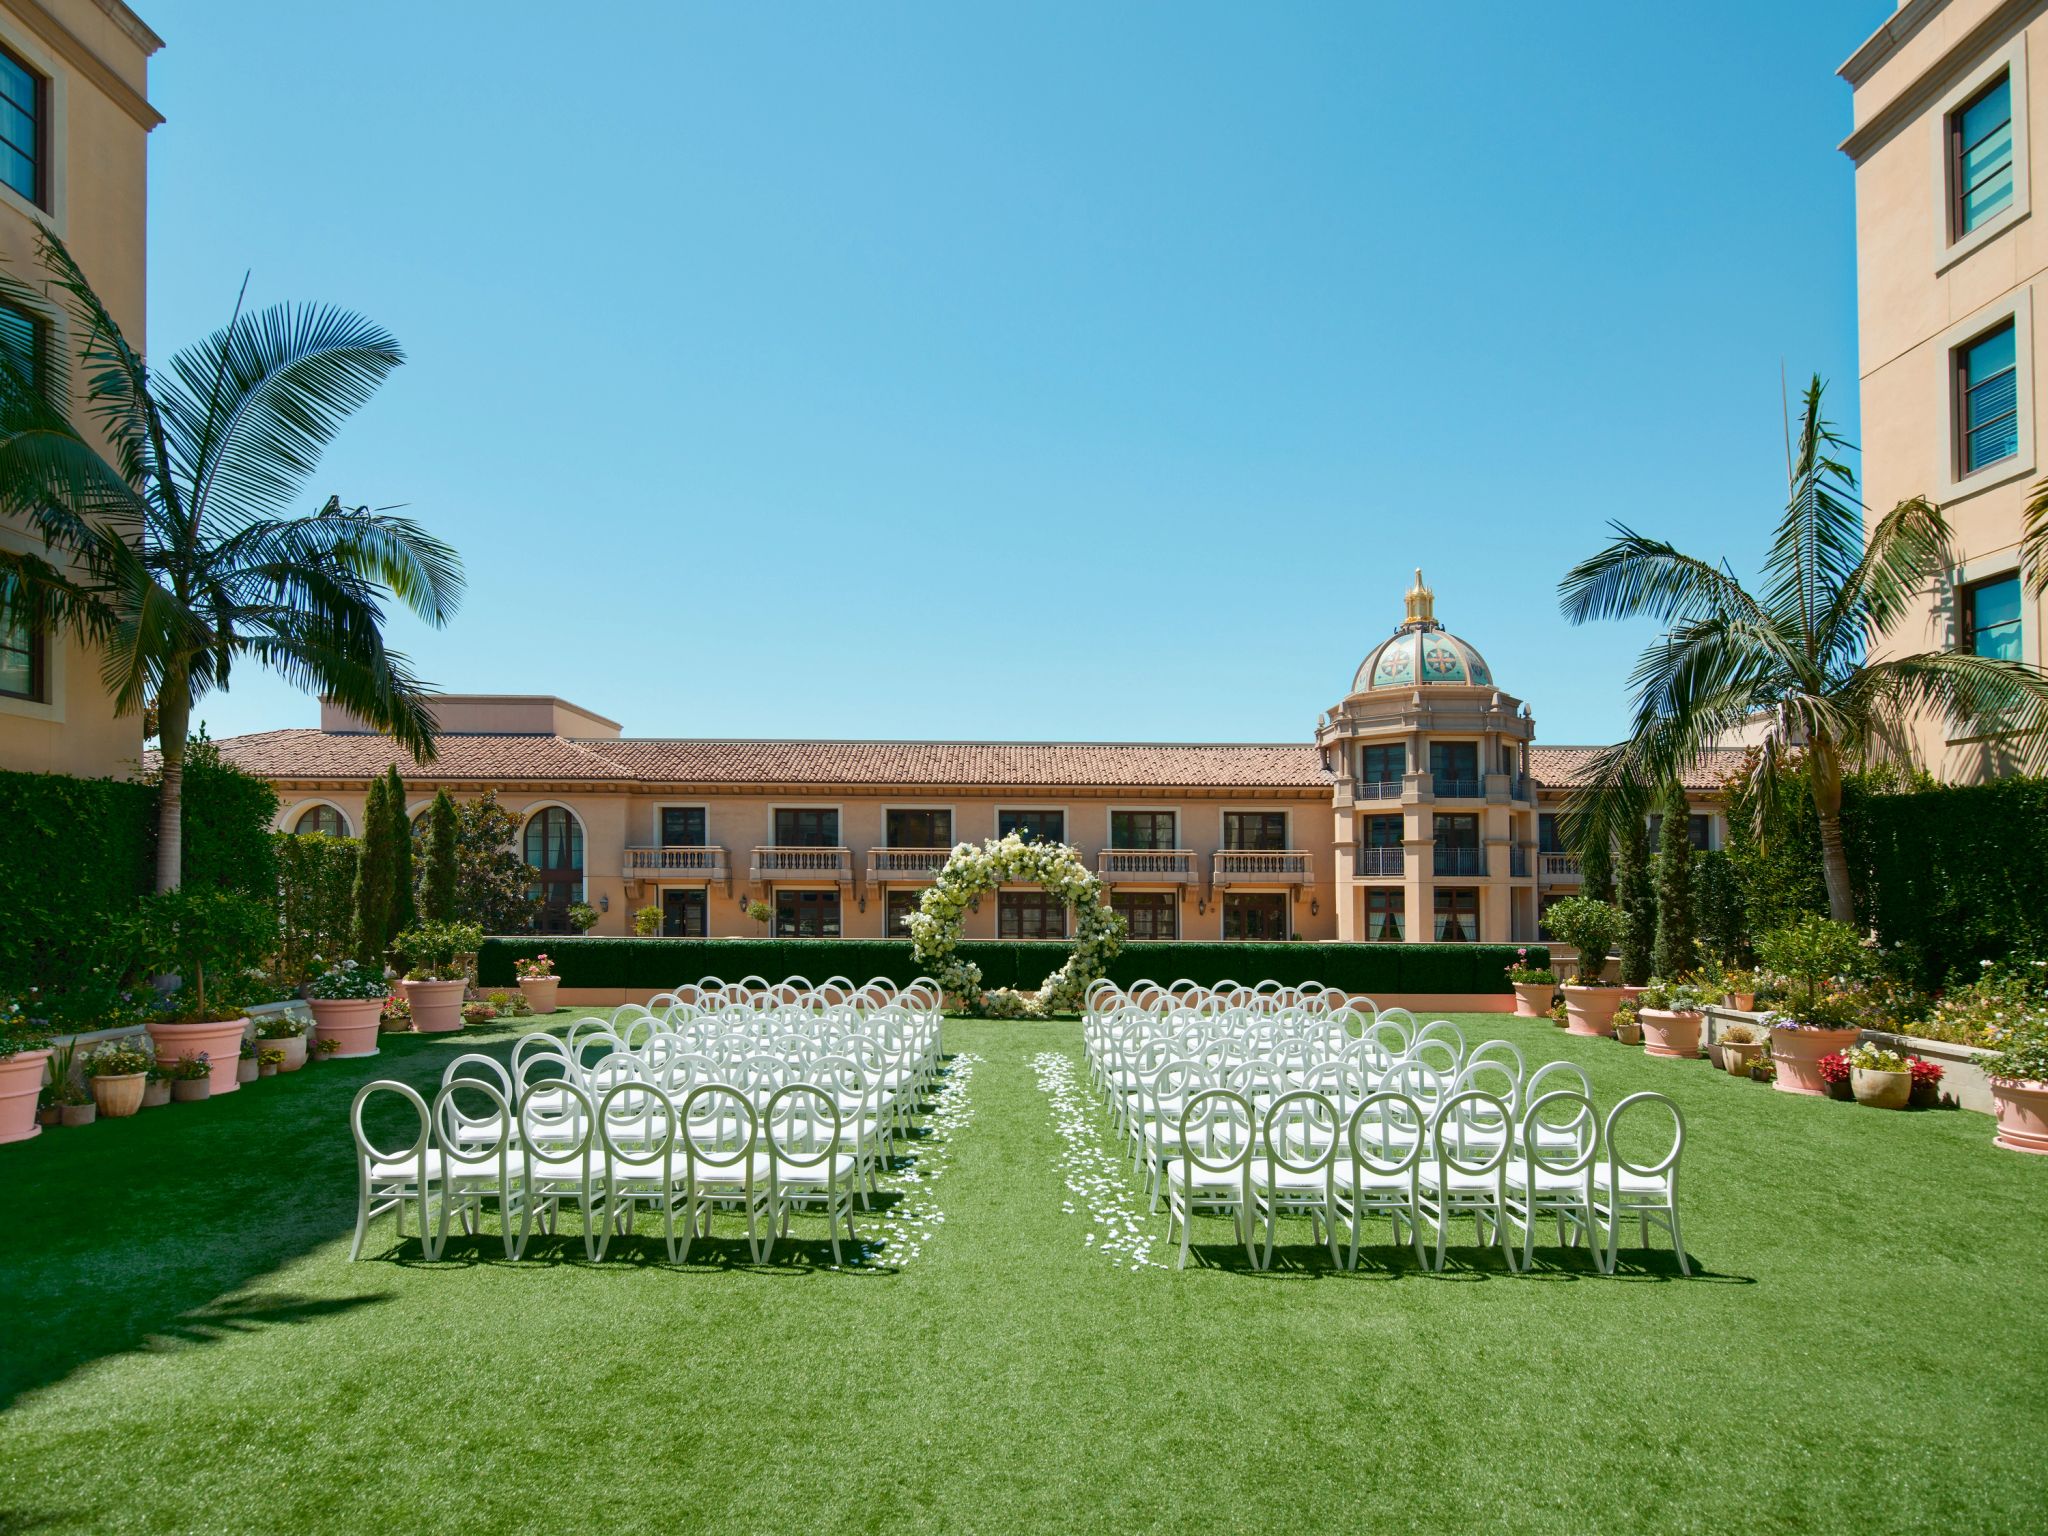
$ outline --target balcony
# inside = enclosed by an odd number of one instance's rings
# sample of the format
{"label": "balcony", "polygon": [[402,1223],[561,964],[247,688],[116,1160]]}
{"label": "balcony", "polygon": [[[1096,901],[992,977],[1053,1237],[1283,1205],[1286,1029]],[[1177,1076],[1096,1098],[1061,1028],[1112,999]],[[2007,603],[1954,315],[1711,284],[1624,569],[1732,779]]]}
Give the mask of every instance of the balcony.
{"label": "balcony", "polygon": [[1576,883],[1582,878],[1578,855],[1561,852],[1541,852],[1538,857],[1539,880],[1543,883]]}
{"label": "balcony", "polygon": [[1483,774],[1475,777],[1461,778],[1439,775],[1432,775],[1432,791],[1435,799],[1484,799],[1486,791],[1487,778]]}
{"label": "balcony", "polygon": [[1434,847],[1433,871],[1438,876],[1484,876],[1486,872],[1485,849],[1477,847],[1439,846]]}
{"label": "balcony", "polygon": [[749,877],[756,883],[827,881],[840,884],[852,884],[854,871],[852,852],[845,847],[827,847],[764,845],[753,848]]}
{"label": "balcony", "polygon": [[929,881],[935,879],[950,857],[951,848],[886,847],[870,849],[868,853],[867,878],[871,882],[892,882]]}
{"label": "balcony", "polygon": [[1295,886],[1314,886],[1312,858],[1308,852],[1296,850],[1224,850],[1213,854],[1212,884],[1219,888],[1237,884],[1283,884]]}
{"label": "balcony", "polygon": [[1187,849],[1108,849],[1098,854],[1098,875],[1104,880],[1121,883],[1170,884],[1190,884],[1196,880],[1196,853]]}
{"label": "balcony", "polygon": [[1401,799],[1405,780],[1397,778],[1389,780],[1355,780],[1352,784],[1352,798],[1356,801],[1381,801]]}
{"label": "balcony", "polygon": [[1405,849],[1400,846],[1380,846],[1362,845],[1356,851],[1355,876],[1372,878],[1399,877],[1405,873]]}
{"label": "balcony", "polygon": [[693,846],[628,847],[623,850],[622,877],[628,881],[656,881],[665,879],[730,881],[730,870],[727,852],[722,846]]}
{"label": "balcony", "polygon": [[1526,878],[1529,874],[1529,861],[1528,852],[1524,847],[1516,846],[1510,848],[1510,878]]}

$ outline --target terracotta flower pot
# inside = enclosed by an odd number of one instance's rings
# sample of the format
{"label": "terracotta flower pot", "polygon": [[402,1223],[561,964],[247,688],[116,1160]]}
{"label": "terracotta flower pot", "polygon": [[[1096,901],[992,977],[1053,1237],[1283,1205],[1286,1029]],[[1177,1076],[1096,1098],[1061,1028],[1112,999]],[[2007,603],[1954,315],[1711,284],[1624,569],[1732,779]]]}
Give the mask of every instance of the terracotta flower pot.
{"label": "terracotta flower pot", "polygon": [[238,1070],[241,1045],[247,1030],[247,1019],[237,1018],[189,1023],[152,1023],[147,1026],[159,1062],[169,1062],[204,1054],[208,1057],[214,1093],[230,1093],[239,1089]]}
{"label": "terracotta flower pot", "polygon": [[1610,1037],[1614,1034],[1614,1014],[1623,999],[1625,989],[1610,987],[1583,987],[1568,985],[1563,988],[1568,1018],[1567,1030],[1572,1035]]}
{"label": "terracotta flower pot", "polygon": [[121,1118],[135,1115],[142,1106],[143,1093],[148,1083],[147,1072],[116,1075],[96,1075],[88,1080],[98,1111],[107,1118]]}
{"label": "terracotta flower pot", "polygon": [[1851,1077],[1852,1094],[1858,1103],[1882,1109],[1899,1109],[1904,1107],[1911,1095],[1912,1081],[1910,1070],[1886,1071],[1852,1068]]}
{"label": "terracotta flower pot", "polygon": [[1700,1037],[1704,1017],[1701,1013],[1661,1010],[1644,1008],[1639,1010],[1638,1018],[1643,1028],[1645,1055],[1674,1058],[1695,1058],[1699,1055]]}
{"label": "terracotta flower pot", "polygon": [[40,1127],[37,1120],[38,1098],[51,1052],[46,1049],[26,1050],[0,1060],[0,1143],[26,1140],[39,1134]]}
{"label": "terracotta flower pot", "polygon": [[[557,1007],[557,993],[560,983],[560,977],[522,978],[516,985],[536,1014],[552,1013]],[[1515,987],[1517,998],[1517,1013],[1522,1014],[1521,1004],[1523,988],[1520,984]]]}
{"label": "terracotta flower pot", "polygon": [[403,986],[412,1015],[414,1028],[421,1033],[438,1033],[458,1031],[463,1027],[461,1008],[467,981],[457,980],[405,980]]}
{"label": "terracotta flower pot", "polygon": [[1755,1003],[1755,994],[1738,992],[1730,994],[1732,1007],[1737,1011],[1746,1012],[1754,1011]]}
{"label": "terracotta flower pot", "polygon": [[1614,1036],[1618,1042],[1627,1046],[1640,1046],[1643,1039],[1643,1030],[1640,1022],[1617,1023],[1615,1027]]}
{"label": "terracotta flower pot", "polygon": [[377,1039],[383,1000],[375,997],[364,999],[314,999],[311,1003],[314,1019],[314,1036],[318,1041],[335,1040],[339,1048],[329,1054],[339,1057],[366,1057],[378,1054]]}
{"label": "terracotta flower pot", "polygon": [[61,1107],[53,1103],[48,1105],[38,1105],[35,1114],[35,1124],[40,1128],[55,1127],[61,1125]]}
{"label": "terracotta flower pot", "polygon": [[276,1064],[263,1063],[259,1065],[258,1077],[267,1079],[276,1076],[279,1070]]}
{"label": "terracotta flower pot", "polygon": [[91,1102],[81,1104],[66,1104],[60,1107],[61,1124],[69,1129],[93,1124],[97,1117],[97,1105]]}
{"label": "terracotta flower pot", "polygon": [[285,1059],[279,1064],[279,1070],[286,1072],[295,1072],[305,1065],[308,1058],[308,1038],[304,1033],[295,1036],[274,1038],[264,1043],[266,1047],[280,1051]]}
{"label": "terracotta flower pot", "polygon": [[1818,1063],[1821,1057],[1845,1051],[1857,1041],[1860,1031],[1853,1028],[1790,1028],[1779,1026],[1771,1030],[1771,1051],[1778,1068],[1774,1084],[1777,1091],[1810,1096],[1827,1096],[1829,1087],[1820,1076]]}
{"label": "terracotta flower pot", "polygon": [[170,1103],[172,1096],[172,1083],[166,1079],[151,1079],[146,1081],[140,1100],[140,1107],[161,1107]]}
{"label": "terracotta flower pot", "polygon": [[171,1082],[171,1096],[174,1102],[185,1103],[205,1101],[213,1095],[213,1084],[210,1077],[190,1080],[180,1079]]}
{"label": "terracotta flower pot", "polygon": [[237,1080],[240,1085],[257,1081],[260,1075],[260,1063],[253,1057],[237,1059]]}
{"label": "terracotta flower pot", "polygon": [[1621,996],[1627,1000],[1634,1000],[1649,989],[1647,984],[1640,985],[1632,984],[1625,984],[1619,988]]}
{"label": "terracotta flower pot", "polygon": [[1732,1075],[1746,1078],[1763,1051],[1763,1042],[1747,1042],[1723,1041],[1719,1045],[1721,1063],[1725,1071]]}
{"label": "terracotta flower pot", "polygon": [[1996,1145],[2025,1152],[2048,1155],[2048,1082],[1992,1077],[1989,1082],[1997,1128],[1994,1139]]}

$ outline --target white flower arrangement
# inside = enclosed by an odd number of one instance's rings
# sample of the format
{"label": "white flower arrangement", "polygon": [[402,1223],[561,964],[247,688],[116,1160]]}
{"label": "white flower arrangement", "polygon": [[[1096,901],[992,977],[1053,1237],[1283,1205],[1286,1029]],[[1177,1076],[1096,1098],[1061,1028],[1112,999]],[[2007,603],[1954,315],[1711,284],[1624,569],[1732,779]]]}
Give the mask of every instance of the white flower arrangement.
{"label": "white flower arrangement", "polygon": [[[1101,977],[1122,947],[1128,929],[1124,919],[1104,904],[1102,883],[1085,867],[1078,850],[1070,845],[1027,841],[1015,833],[1003,838],[956,846],[934,884],[923,894],[919,910],[907,918],[917,960],[968,1009],[1001,1018],[1039,1017],[1050,1013],[1079,1011],[1089,984]],[[957,956],[964,914],[975,902],[1006,884],[1037,884],[1063,903],[1075,918],[1074,950],[1063,966],[1049,975],[1034,994],[1007,988],[984,991],[980,967]]]}

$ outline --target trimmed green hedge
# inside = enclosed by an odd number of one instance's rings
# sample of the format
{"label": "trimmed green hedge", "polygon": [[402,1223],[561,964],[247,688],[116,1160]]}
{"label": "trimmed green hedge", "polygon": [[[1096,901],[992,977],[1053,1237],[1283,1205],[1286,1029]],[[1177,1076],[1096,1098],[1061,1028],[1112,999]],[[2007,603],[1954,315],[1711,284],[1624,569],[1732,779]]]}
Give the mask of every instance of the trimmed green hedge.
{"label": "trimmed green hedge", "polygon": [[[902,984],[920,973],[908,940],[696,939],[516,936],[487,938],[479,956],[479,985],[497,988],[514,984],[514,959],[547,952],[566,987],[662,990],[713,975],[732,981],[751,974],[774,980],[800,974],[816,982],[836,973],[860,982],[880,975]],[[1314,982],[1362,993],[1502,993],[1508,990],[1504,969],[1518,954],[1512,945],[1140,942],[1128,944],[1109,970],[1110,979],[1125,985],[1146,977],[1166,984],[1182,978],[1206,985],[1228,978],[1251,984],[1270,979],[1287,985]],[[1061,942],[965,941],[960,953],[981,967],[986,985],[1036,988],[1070,950]],[[1548,965],[1547,948],[1527,946],[1528,964]]]}

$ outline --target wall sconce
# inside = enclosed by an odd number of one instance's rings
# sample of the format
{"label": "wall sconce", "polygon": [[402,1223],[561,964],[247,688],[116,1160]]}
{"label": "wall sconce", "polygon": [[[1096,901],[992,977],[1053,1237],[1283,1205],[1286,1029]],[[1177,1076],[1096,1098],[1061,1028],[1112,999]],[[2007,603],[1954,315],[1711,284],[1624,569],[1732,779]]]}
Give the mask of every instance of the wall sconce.
{"label": "wall sconce", "polygon": [[608,894],[601,893],[598,904],[600,912],[608,912],[609,906]]}
{"label": "wall sconce", "polygon": [[1310,902],[1311,916],[1319,915],[1319,903],[1317,898],[1312,896]]}

